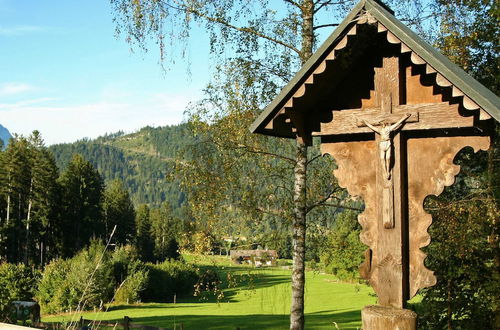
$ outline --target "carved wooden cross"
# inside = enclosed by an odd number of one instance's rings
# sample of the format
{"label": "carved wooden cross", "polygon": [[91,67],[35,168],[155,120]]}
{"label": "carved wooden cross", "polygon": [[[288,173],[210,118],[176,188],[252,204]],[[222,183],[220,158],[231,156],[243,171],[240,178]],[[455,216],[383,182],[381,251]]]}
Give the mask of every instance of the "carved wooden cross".
{"label": "carved wooden cross", "polygon": [[[476,136],[446,136],[436,129],[442,129],[473,126],[474,116],[466,117],[459,115],[459,105],[441,101],[441,95],[436,95],[427,87],[422,86],[418,78],[412,78],[411,67],[401,68],[398,57],[384,57],[382,68],[375,68],[373,105],[357,109],[334,110],[332,122],[321,124],[320,136],[353,136],[339,141],[322,142],[322,152],[331,154],[337,162],[338,168],[335,173],[340,185],[347,188],[351,195],[361,196],[365,203],[365,212],[358,217],[363,229],[361,240],[369,246],[362,272],[376,291],[380,305],[404,308],[405,304],[420,288],[434,285],[436,280],[432,272],[424,267],[425,254],[419,249],[430,242],[427,229],[433,219],[423,209],[423,200],[430,194],[438,195],[446,185],[452,184],[459,169],[451,162],[457,152],[467,145],[486,150],[489,145],[489,138]],[[389,143],[390,165],[384,169],[383,152],[388,143],[381,143],[381,134],[375,134],[375,140],[364,135],[385,125],[392,125],[399,122],[401,127],[392,131]]]}

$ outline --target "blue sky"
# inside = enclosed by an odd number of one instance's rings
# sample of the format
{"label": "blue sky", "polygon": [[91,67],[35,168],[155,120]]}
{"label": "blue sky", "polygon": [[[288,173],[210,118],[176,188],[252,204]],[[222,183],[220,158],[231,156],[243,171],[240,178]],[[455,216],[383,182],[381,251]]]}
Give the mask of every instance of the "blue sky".
{"label": "blue sky", "polygon": [[[28,135],[35,129],[40,131],[47,144],[70,142],[86,137],[92,138],[121,130],[132,132],[147,125],[158,126],[177,124],[183,120],[183,113],[188,103],[198,100],[202,95],[202,89],[209,82],[210,70],[209,39],[202,28],[193,28],[187,49],[188,59],[176,58],[175,65],[168,63],[171,70],[164,72],[159,63],[158,48],[151,44],[148,54],[138,50],[132,53],[123,36],[116,40],[110,0],[0,0],[0,123],[14,133]],[[323,24],[340,21],[329,12],[320,17]],[[318,41],[324,40],[333,29],[322,29]],[[192,75],[188,75],[187,60],[191,63],[189,68]],[[276,10],[285,9],[277,5]]]}
{"label": "blue sky", "polygon": [[158,126],[181,123],[186,104],[201,97],[201,90],[209,79],[208,72],[209,68],[208,41],[201,30],[196,30],[189,46],[189,54],[196,54],[196,59],[191,59],[190,71],[194,73],[188,77],[185,60],[181,59],[165,73],[158,63],[158,51],[154,48],[147,53],[139,51],[132,53],[129,46],[124,40],[115,38],[111,8],[108,0],[46,0],[0,0],[0,123],[14,133],[26,135],[36,129],[40,131],[47,144],[70,142],[86,137],[93,137],[120,130],[130,132],[147,125]]}

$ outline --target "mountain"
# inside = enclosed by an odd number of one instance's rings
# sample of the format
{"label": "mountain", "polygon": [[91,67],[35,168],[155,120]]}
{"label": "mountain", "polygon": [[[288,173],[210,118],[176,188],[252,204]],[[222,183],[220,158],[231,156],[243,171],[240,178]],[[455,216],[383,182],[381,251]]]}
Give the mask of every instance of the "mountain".
{"label": "mountain", "polygon": [[8,130],[8,129],[3,126],[0,123],[0,139],[2,142],[4,148],[6,147],[9,141],[9,140],[12,136]]}
{"label": "mountain", "polygon": [[154,127],[145,127],[135,133],[127,134],[120,132],[108,135],[92,140],[85,139],[72,143],[54,145],[49,147],[55,157],[58,167],[63,171],[75,153],[80,154],[94,165],[106,181],[120,179],[124,183],[131,195],[132,201],[136,204],[146,203],[152,206],[157,206],[167,200],[174,209],[180,210],[187,196],[181,191],[179,182],[174,179],[167,179],[168,173],[174,169],[174,159],[180,155],[187,145],[194,142],[194,138],[186,124],[177,125],[153,128]]}

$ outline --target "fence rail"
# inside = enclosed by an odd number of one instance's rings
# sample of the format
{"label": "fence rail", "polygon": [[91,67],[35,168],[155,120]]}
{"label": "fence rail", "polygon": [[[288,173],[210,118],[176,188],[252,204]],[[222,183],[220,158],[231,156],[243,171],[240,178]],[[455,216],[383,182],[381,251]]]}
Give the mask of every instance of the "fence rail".
{"label": "fence rail", "polygon": [[67,322],[42,322],[38,324],[38,328],[54,330],[65,329],[76,329],[85,330],[96,329],[104,327],[110,327],[114,328],[127,330],[132,329],[155,330],[184,330],[184,325],[181,323],[173,328],[159,327],[144,325],[132,322],[132,319],[126,316],[122,319],[124,320],[114,322],[84,319],[81,317],[79,321],[71,327]]}

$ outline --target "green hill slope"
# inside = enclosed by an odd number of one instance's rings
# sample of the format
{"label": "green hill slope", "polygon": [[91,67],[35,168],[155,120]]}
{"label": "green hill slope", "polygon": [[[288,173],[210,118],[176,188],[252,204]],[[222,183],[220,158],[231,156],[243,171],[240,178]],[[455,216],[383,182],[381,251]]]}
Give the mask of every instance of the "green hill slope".
{"label": "green hill slope", "polygon": [[185,201],[185,194],[181,191],[179,182],[167,179],[167,175],[174,168],[174,159],[181,156],[181,150],[195,141],[186,124],[154,128],[150,127],[143,127],[140,131],[130,134],[124,134],[120,132],[100,137],[94,140],[81,140],[74,143],[54,145],[50,147],[55,156],[58,167],[63,171],[71,159],[72,155],[76,153],[81,154],[97,168],[106,181],[117,179],[122,180],[128,189],[135,204],[147,203],[152,206],[157,206],[163,202],[168,200],[174,209],[179,209]]}

